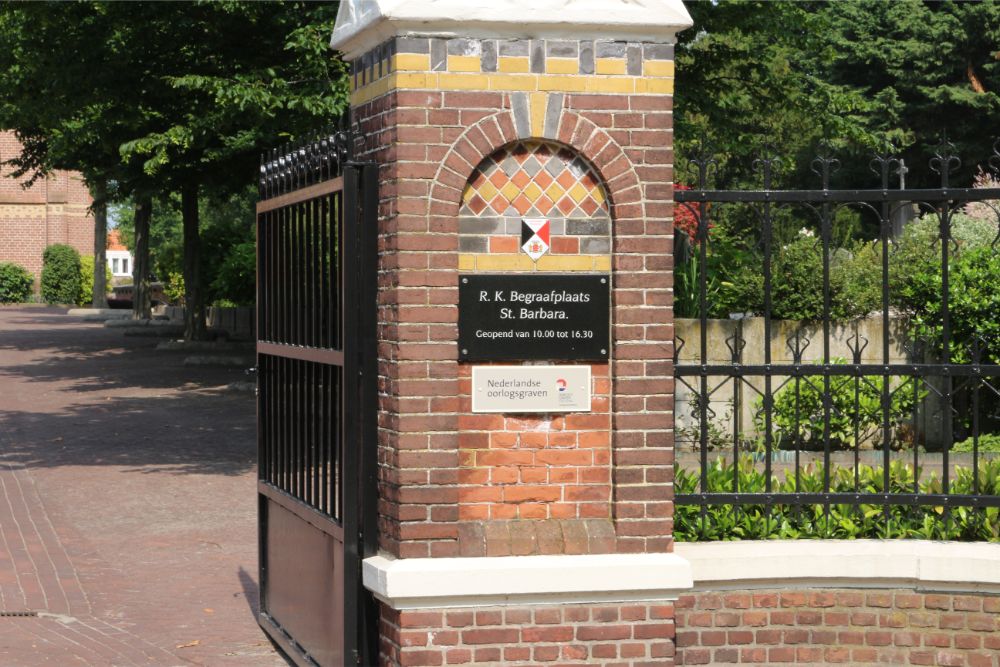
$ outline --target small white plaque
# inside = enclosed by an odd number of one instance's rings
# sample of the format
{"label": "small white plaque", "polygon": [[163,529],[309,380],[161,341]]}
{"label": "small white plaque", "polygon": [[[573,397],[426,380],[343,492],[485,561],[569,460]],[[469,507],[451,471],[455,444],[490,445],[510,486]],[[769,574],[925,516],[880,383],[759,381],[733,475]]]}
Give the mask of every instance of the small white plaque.
{"label": "small white plaque", "polygon": [[474,366],[472,370],[472,412],[534,413],[567,412],[589,412],[591,408],[591,366]]}

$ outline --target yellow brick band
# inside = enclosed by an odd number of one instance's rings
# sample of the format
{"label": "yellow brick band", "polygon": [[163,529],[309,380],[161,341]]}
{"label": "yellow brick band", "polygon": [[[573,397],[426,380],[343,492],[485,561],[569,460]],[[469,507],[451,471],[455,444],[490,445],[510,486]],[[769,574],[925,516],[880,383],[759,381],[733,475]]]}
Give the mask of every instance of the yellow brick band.
{"label": "yellow brick band", "polygon": [[492,74],[488,76],[489,87],[486,90],[509,91],[533,91],[538,89],[538,75],[508,75]]}
{"label": "yellow brick band", "polygon": [[[604,55],[612,57],[594,57],[581,48],[575,57],[565,52],[537,60],[537,55],[528,56],[525,50],[516,50],[490,56],[485,48],[482,55],[448,55],[443,62],[434,63],[430,51],[397,53],[393,44],[388,42],[352,62],[352,104],[363,104],[394,89],[458,91],[468,90],[616,94],[672,94],[675,69],[671,52],[661,45],[644,45],[638,51],[630,44],[626,57],[623,50],[605,49]],[[539,107],[532,105],[532,126],[537,126]],[[642,76],[634,75],[641,68]]]}
{"label": "yellow brick band", "polygon": [[498,60],[498,71],[504,73],[526,73],[530,72],[530,66],[528,57],[500,57]]}
{"label": "yellow brick band", "polygon": [[597,59],[595,65],[595,74],[607,75],[626,74],[626,61],[621,59]]}
{"label": "yellow brick band", "polygon": [[639,79],[618,77],[612,78],[606,78],[590,77],[586,82],[586,92],[601,93],[626,93],[630,94],[636,92]]}
{"label": "yellow brick band", "polygon": [[494,74],[398,72],[378,80],[372,84],[354,91],[351,96],[352,105],[363,104],[394,89],[458,91],[465,90],[502,91],[577,92],[617,94],[672,94],[674,89],[673,79],[657,79],[645,77],[603,77],[592,75],[510,75]]}
{"label": "yellow brick band", "polygon": [[[440,73],[442,74],[427,74],[427,88],[446,90],[486,90],[489,84],[489,76],[482,74]],[[399,87],[409,87],[401,83]],[[430,83],[436,79],[436,85]]]}
{"label": "yellow brick band", "polygon": [[498,271],[545,272],[549,271],[570,272],[598,271],[607,272],[611,269],[610,257],[606,255],[545,255],[535,262],[525,254],[460,254],[458,263],[460,271]]}
{"label": "yellow brick band", "polygon": [[571,76],[549,75],[538,75],[536,86],[537,90],[550,91],[581,92],[586,92],[587,82],[593,79],[593,75]]}
{"label": "yellow brick band", "polygon": [[351,104],[355,106],[362,104],[386,94],[390,91],[397,88],[397,74],[393,74],[367,86],[359,89],[351,93]]}
{"label": "yellow brick band", "polygon": [[0,218],[45,218],[47,210],[46,204],[0,204]]}
{"label": "yellow brick band", "polygon": [[426,54],[395,54],[391,60],[391,71],[427,71],[431,69],[430,56]]}
{"label": "yellow brick band", "polygon": [[645,76],[660,77],[674,77],[675,71],[674,61],[647,61],[643,63],[643,73]]}
{"label": "yellow brick band", "polygon": [[478,56],[468,56],[450,55],[447,59],[447,70],[453,72],[481,72],[481,58]]}
{"label": "yellow brick band", "polygon": [[674,84],[673,79],[662,79],[640,78],[636,80],[636,93],[645,94],[672,94],[674,89]]}
{"label": "yellow brick band", "polygon": [[580,64],[578,60],[573,58],[548,58],[545,62],[545,69],[546,73],[555,74],[578,74],[580,70]]}

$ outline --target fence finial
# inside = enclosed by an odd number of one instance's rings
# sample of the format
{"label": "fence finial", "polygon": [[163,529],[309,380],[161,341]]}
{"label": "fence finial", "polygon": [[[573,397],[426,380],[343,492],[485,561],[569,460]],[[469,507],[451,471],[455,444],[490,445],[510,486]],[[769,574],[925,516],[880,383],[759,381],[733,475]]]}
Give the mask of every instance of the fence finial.
{"label": "fence finial", "polygon": [[869,164],[870,171],[881,177],[881,189],[888,190],[890,178],[894,168],[898,171],[902,163],[900,159],[895,156],[895,147],[888,143],[885,150],[881,152],[875,152]]}
{"label": "fence finial", "polygon": [[758,157],[754,159],[752,165],[755,171],[757,171],[761,174],[764,191],[772,189],[774,173],[783,166],[784,162],[777,154],[773,146],[768,143],[762,148]]}
{"label": "fence finial", "polygon": [[823,190],[828,190],[830,186],[830,178],[832,174],[838,172],[841,164],[839,159],[835,157],[830,143],[824,140],[818,148],[816,157],[811,162],[811,171],[815,174],[820,177]]}
{"label": "fence finial", "polygon": [[688,159],[688,173],[697,183],[697,189],[704,190],[708,188],[708,182],[711,175],[717,171],[718,166],[718,162],[714,154],[713,147],[705,140],[701,140],[697,144],[692,157]]}
{"label": "fence finial", "polygon": [[962,162],[956,153],[956,148],[954,144],[947,139],[947,133],[942,133],[941,139],[935,148],[933,157],[930,158],[929,163],[930,169],[941,176],[941,187],[945,188],[949,187],[949,175],[958,170],[961,166]]}

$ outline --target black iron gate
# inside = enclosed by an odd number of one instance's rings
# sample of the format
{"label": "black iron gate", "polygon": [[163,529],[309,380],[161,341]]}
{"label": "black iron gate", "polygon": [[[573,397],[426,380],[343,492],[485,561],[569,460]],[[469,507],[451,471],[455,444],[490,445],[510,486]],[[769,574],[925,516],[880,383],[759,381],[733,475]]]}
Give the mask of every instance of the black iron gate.
{"label": "black iron gate", "polygon": [[262,163],[257,213],[258,423],[260,599],[259,623],[298,665],[323,666],[371,663],[376,628],[372,624],[372,605],[361,584],[361,560],[374,552],[374,467],[375,387],[374,332],[377,185],[375,165],[351,161],[351,134],[342,128],[269,153]]}

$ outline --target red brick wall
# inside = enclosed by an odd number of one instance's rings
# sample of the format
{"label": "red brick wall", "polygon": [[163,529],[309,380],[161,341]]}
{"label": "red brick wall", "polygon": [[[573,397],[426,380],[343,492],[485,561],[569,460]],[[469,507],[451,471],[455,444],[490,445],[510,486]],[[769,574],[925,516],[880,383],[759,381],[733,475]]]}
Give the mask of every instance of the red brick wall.
{"label": "red brick wall", "polygon": [[[398,38],[353,61],[352,108],[359,138],[357,156],[379,164],[379,547],[398,558],[504,555],[665,552],[671,548],[672,518],[672,178],[672,51],[669,46],[614,43]],[[611,247],[592,246],[594,272],[610,272],[612,288],[610,364],[594,364],[594,412],[562,415],[488,415],[471,413],[469,365],[457,362],[458,281],[460,273],[487,269],[462,257],[468,251],[491,257],[490,270],[541,271],[541,262],[527,267],[509,243],[462,250],[459,220],[464,188],[478,165],[500,147],[524,139],[553,141],[571,149],[592,164],[610,203]],[[415,665],[521,663],[671,665],[673,650],[672,603],[516,606],[472,611],[382,610],[382,665]],[[574,270],[572,258],[563,257],[552,270]],[[567,248],[556,244],[555,254],[571,255]]]}
{"label": "red brick wall", "polygon": [[1000,666],[1000,596],[977,594],[921,593],[910,590],[823,589],[819,590],[770,590],[697,593],[681,597],[677,604],[677,665],[718,664],[892,664],[989,667]]}
{"label": "red brick wall", "polygon": [[463,664],[544,664],[577,665],[611,664],[638,667],[661,667],[672,663],[674,646],[671,640],[674,631],[673,606],[643,603],[612,605],[573,605],[489,607],[470,609],[404,611],[384,610],[381,629],[383,653],[391,663],[406,666],[429,666]]}
{"label": "red brick wall", "polygon": [[[380,369],[382,396],[380,430],[381,548],[400,557],[475,555],[489,552],[477,523],[463,530],[458,504],[463,484],[460,450],[495,425],[496,417],[471,414],[464,368],[457,363],[458,211],[465,182],[478,163],[496,149],[519,138],[513,111],[515,92],[392,90],[353,109],[363,142],[359,154],[380,164]],[[671,95],[647,94],[565,94],[555,139],[581,152],[600,172],[612,203],[613,342],[609,415],[572,415],[574,438],[606,438],[603,464],[610,464],[611,487],[600,493],[598,509],[588,497],[571,497],[566,488],[580,483],[547,479],[545,484],[559,495],[524,496],[523,501],[552,518],[551,504],[572,519],[551,528],[560,535],[590,534],[589,518],[604,518],[614,538],[588,540],[586,551],[668,551],[671,531],[672,436],[671,185]],[[517,467],[533,451],[513,446],[494,453],[494,467]],[[564,432],[562,418],[555,418],[548,432]],[[510,431],[517,431],[522,422],[513,420]]]}
{"label": "red brick wall", "polygon": [[[29,178],[14,179],[9,177],[10,167],[0,167],[0,260],[17,263],[32,272],[38,279],[42,265],[42,254],[46,246],[57,243],[69,244],[85,255],[93,255],[94,237],[93,220],[88,209],[92,202],[88,189],[78,174],[64,171],[57,171],[26,189],[22,187]],[[0,131],[0,162],[20,154],[21,148],[13,133]]]}

